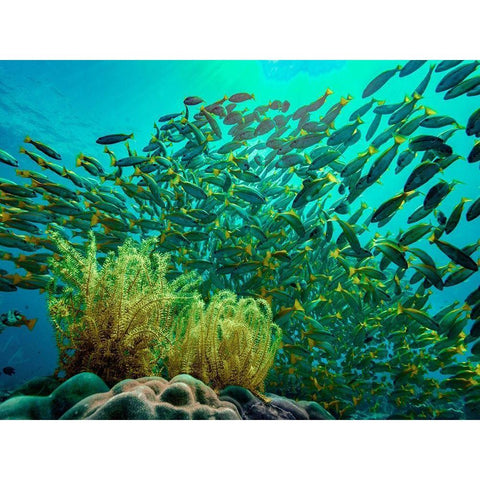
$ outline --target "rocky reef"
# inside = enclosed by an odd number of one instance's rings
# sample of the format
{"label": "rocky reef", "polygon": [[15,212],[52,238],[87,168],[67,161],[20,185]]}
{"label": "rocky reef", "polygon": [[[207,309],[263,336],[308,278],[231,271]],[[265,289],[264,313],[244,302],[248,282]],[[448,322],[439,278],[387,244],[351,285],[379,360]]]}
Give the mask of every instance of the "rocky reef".
{"label": "rocky reef", "polygon": [[296,401],[274,395],[266,395],[261,399],[243,387],[229,386],[217,393],[201,381],[189,375],[183,374],[177,375],[169,381],[160,377],[147,377],[123,380],[110,389],[101,378],[92,373],[83,372],[69,379],[52,390],[55,385],[49,376],[29,382],[0,405],[0,419],[93,419],[104,420],[111,419],[120,420],[134,419],[139,420],[184,419],[240,420],[258,419],[262,420],[284,419],[288,420],[333,419],[333,417],[316,402]]}

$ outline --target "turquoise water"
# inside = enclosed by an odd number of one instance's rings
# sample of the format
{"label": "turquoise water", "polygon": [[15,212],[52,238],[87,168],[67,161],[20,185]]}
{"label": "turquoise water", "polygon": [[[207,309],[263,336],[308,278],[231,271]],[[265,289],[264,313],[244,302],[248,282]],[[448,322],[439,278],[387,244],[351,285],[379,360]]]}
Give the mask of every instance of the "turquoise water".
{"label": "turquoise water", "polygon": [[[392,61],[290,61],[92,61],[70,62],[46,61],[0,62],[0,148],[19,158],[20,168],[33,169],[33,162],[26,158],[20,158],[17,152],[27,134],[62,153],[62,164],[75,171],[75,159],[79,152],[94,156],[109,165],[102,146],[94,142],[99,136],[117,132],[134,133],[136,137],[128,143],[139,152],[150,141],[153,123],[163,114],[182,111],[184,97],[198,95],[208,104],[238,92],[247,92],[255,95],[255,102],[239,103],[240,108],[252,108],[277,100],[288,100],[291,105],[288,113],[319,98],[328,87],[334,92],[319,112],[323,113],[342,97],[353,97],[335,122],[335,129],[349,122],[347,117],[369,99],[362,99],[363,88],[378,74],[406,62]],[[2,312],[15,309],[39,321],[32,332],[23,328],[10,328],[2,333],[0,347],[0,367],[7,364],[16,367],[15,376],[0,375],[0,387],[10,388],[36,376],[51,374],[57,363],[57,352],[52,328],[47,318],[46,297],[35,290],[19,290],[11,293],[0,292],[0,308]],[[480,194],[478,164],[471,164],[464,160],[455,162],[437,177],[459,182],[438,207],[447,217],[462,198],[477,199]],[[441,115],[450,115],[464,128],[473,111],[478,108],[478,97],[463,95],[451,100],[443,100],[443,93],[436,93],[434,88],[446,73],[435,73],[419,104],[429,107]],[[365,202],[373,208],[402,190],[414,164],[397,175],[393,173],[395,161],[379,181],[365,191],[355,205]],[[432,61],[404,78],[395,77],[372,96],[376,99],[385,100],[387,104],[402,102],[406,96],[410,97],[425,76]],[[478,273],[463,282],[441,291],[434,289],[430,300],[433,313],[457,300],[462,305],[468,293],[478,287]],[[409,227],[406,223],[407,218],[424,199],[420,196],[407,203],[384,228],[372,223],[366,227],[371,236],[376,232],[388,238]],[[469,223],[463,220],[445,240],[459,247],[478,241],[478,221]],[[474,138],[459,130],[448,142],[456,154],[466,158],[474,145]],[[363,136],[374,118],[373,108],[362,117],[362,139],[348,150],[344,160],[349,161],[369,146]],[[425,249],[440,266],[449,261],[438,249],[432,248],[426,237],[416,243],[415,247]],[[18,181],[13,168],[0,164],[1,178]],[[386,114],[375,135],[388,127]],[[434,134],[432,129],[421,129],[411,135]],[[11,269],[10,262],[2,262],[3,268]],[[349,214],[341,217],[345,219],[357,209],[352,206]],[[379,148],[380,153],[389,146],[389,142]],[[70,185],[67,180],[57,179],[61,184]],[[120,151],[120,145],[111,147],[116,152]],[[476,251],[471,257],[477,262],[478,255]],[[318,118],[317,111],[311,116]]]}

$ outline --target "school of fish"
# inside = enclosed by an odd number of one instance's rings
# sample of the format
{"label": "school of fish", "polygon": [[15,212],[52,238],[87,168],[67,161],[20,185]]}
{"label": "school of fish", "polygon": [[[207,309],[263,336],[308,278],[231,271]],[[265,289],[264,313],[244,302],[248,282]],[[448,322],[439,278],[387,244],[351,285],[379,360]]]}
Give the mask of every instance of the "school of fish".
{"label": "school of fish", "polygon": [[[55,228],[82,250],[91,228],[95,231],[100,256],[119,246],[129,237],[157,236],[157,251],[171,253],[171,277],[192,269],[203,274],[202,294],[207,298],[215,291],[228,288],[239,294],[265,298],[271,305],[277,322],[284,332],[283,344],[267,383],[267,391],[295,398],[316,400],[338,418],[480,418],[480,286],[439,311],[432,311],[429,299],[433,292],[479,277],[478,241],[469,245],[453,245],[447,235],[464,224],[480,221],[480,198],[463,200],[449,213],[438,208],[456,185],[446,169],[454,162],[466,162],[477,179],[480,155],[480,107],[463,120],[437,113],[421,102],[428,86],[447,100],[461,95],[476,98],[480,93],[479,61],[442,61],[435,64],[414,60],[377,75],[365,88],[356,109],[349,95],[336,101],[330,88],[317,99],[291,112],[289,101],[276,100],[257,106],[253,94],[239,93],[208,103],[198,96],[188,96],[179,112],[162,115],[155,123],[151,141],[138,152],[128,144],[134,133],[108,134],[95,141],[104,146],[105,158],[99,159],[81,152],[76,159],[76,170],[67,170],[58,151],[27,136],[20,163],[13,153],[0,150],[0,160],[5,168],[16,168],[17,182],[0,178],[0,259],[10,262],[12,269],[0,271],[0,290],[35,289],[44,291],[50,283],[48,258],[59,254],[47,234]],[[373,98],[392,77],[404,77],[421,68],[425,69],[425,78],[405,101],[393,104]],[[365,203],[361,195],[384,176],[409,171],[407,182],[375,205]],[[411,211],[406,228],[383,235],[378,232],[402,209]],[[473,145],[467,159],[456,154],[448,142],[456,134]],[[351,147],[362,139],[369,147],[355,155]],[[435,263],[430,248],[442,253],[444,264]],[[373,110],[374,120],[368,125],[361,118]],[[428,249],[417,244],[428,239]]]}

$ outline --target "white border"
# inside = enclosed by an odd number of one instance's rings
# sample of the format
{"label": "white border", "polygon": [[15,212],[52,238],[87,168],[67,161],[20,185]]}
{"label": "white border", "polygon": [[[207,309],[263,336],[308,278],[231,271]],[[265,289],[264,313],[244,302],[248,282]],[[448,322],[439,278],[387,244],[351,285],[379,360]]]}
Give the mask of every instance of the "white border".
{"label": "white border", "polygon": [[415,59],[478,58],[478,1],[464,0],[456,3],[444,0],[431,1],[406,0],[391,2],[384,0],[305,0],[298,2],[282,0],[245,0],[233,2],[226,0],[83,0],[79,2],[60,0],[12,0],[2,2],[0,32],[0,58],[5,59],[323,59]]}

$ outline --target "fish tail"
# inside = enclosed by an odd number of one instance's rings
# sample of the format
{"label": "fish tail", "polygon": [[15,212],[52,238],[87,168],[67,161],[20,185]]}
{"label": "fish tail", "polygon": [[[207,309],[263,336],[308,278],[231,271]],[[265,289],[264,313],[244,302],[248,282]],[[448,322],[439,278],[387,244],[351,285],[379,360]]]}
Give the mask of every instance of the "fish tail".
{"label": "fish tail", "polygon": [[35,319],[27,320],[26,319],[25,324],[30,331],[33,330],[34,327],[37,321],[36,317]]}

